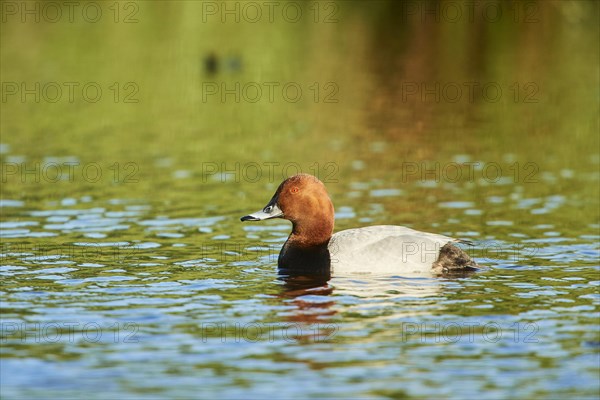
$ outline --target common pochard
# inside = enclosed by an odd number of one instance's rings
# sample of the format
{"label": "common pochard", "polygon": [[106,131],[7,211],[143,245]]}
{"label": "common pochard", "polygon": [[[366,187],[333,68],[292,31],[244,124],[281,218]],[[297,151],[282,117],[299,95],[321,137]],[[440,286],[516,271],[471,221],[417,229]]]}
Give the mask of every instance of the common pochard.
{"label": "common pochard", "polygon": [[333,234],[334,224],[334,208],[325,186],[318,178],[308,174],[298,174],[287,179],[282,182],[269,202],[262,210],[242,217],[240,221],[258,221],[276,218],[283,218],[292,222],[292,231],[279,254],[278,265],[280,272],[296,274],[327,274],[331,271],[336,275],[356,274],[435,275],[476,270],[478,266],[465,252],[454,244],[463,241],[442,235],[423,232],[400,226],[383,225],[344,230]]}

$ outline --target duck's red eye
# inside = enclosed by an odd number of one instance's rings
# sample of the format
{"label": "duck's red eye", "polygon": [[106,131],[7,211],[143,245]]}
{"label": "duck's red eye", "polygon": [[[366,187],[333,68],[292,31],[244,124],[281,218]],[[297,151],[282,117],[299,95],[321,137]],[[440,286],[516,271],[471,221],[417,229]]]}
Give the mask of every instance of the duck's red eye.
{"label": "duck's red eye", "polygon": [[299,188],[297,187],[292,187],[290,190],[291,193],[297,193],[299,190]]}

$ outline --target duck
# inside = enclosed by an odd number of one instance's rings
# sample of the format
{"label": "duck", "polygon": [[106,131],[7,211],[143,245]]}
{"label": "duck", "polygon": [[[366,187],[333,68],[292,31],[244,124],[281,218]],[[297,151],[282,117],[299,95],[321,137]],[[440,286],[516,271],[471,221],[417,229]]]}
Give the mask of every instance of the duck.
{"label": "duck", "polygon": [[334,233],[334,220],[335,216],[333,203],[323,182],[313,175],[302,173],[287,178],[278,187],[271,199],[262,210],[241,217],[241,221],[262,221],[277,218],[286,219],[292,223],[292,231],[281,249],[278,259],[278,269],[280,273],[294,275],[334,275],[338,276],[367,275],[434,276],[475,271],[479,269],[478,264],[456,244],[470,242],[438,234],[418,231],[407,227],[392,225],[380,225],[348,229]]}

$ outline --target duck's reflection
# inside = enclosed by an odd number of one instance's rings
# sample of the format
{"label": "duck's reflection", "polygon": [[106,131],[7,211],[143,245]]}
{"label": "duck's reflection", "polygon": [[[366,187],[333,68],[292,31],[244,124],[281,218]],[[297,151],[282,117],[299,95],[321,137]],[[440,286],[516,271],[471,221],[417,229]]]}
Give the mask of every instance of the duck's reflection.
{"label": "duck's reflection", "polygon": [[328,283],[331,278],[330,273],[322,274],[296,274],[281,270],[280,271],[277,278],[284,282],[282,296],[284,297],[293,298],[309,294],[318,295],[329,295],[332,293],[333,289]]}
{"label": "duck's reflection", "polygon": [[387,304],[398,303],[396,312],[383,318],[414,317],[431,311],[427,308],[435,303],[435,299],[444,293],[444,287],[464,277],[464,274],[447,276],[425,277],[421,275],[393,276],[378,276],[369,274],[332,277],[330,272],[317,274],[295,273],[280,270],[278,278],[282,283],[279,296],[286,305],[293,305],[292,309],[286,309],[282,316],[286,321],[303,327],[302,334],[295,336],[295,340],[330,340],[339,329],[335,315],[339,312],[355,311],[359,313],[364,311],[365,304],[378,299]]}
{"label": "duck's reflection", "polygon": [[[296,308],[286,316],[286,320],[297,323],[312,324],[327,324],[330,319],[337,311],[333,308],[335,301],[329,296],[333,293],[334,289],[329,283],[331,276],[329,271],[313,274],[297,274],[290,271],[279,270],[278,279],[283,282],[282,288],[280,296],[285,299],[288,304],[293,304]],[[325,331],[324,335],[329,335]]]}

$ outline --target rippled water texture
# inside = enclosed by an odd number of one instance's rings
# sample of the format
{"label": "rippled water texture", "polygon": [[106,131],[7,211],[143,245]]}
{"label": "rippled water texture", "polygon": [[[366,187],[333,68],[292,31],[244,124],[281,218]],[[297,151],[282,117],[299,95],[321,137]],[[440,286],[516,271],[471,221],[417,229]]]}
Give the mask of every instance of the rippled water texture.
{"label": "rippled water texture", "polygon": [[[37,24],[31,15],[21,21],[21,2],[4,2],[1,41],[2,102],[0,114],[2,178],[0,234],[1,246],[0,382],[2,399],[63,398],[561,398],[598,398],[600,394],[600,292],[598,2],[479,2],[471,19],[466,2],[282,2],[270,21],[262,2],[262,19],[254,23],[247,3],[227,2],[237,15],[224,15],[222,2],[117,2],[97,2],[103,17],[90,23],[76,10],[71,23],[66,9],[56,23],[49,8]],[[267,204],[282,178],[299,171],[317,174],[327,186],[336,208],[336,230],[367,225],[395,224],[472,240],[465,249],[485,268],[467,277],[335,276],[328,281],[277,276],[277,255],[291,228],[287,220],[242,224],[238,218]],[[295,6],[302,10],[301,21],[290,21]],[[450,21],[454,6],[463,11],[457,21]],[[426,4],[436,7],[432,14],[421,13]],[[77,83],[70,101],[68,82]],[[54,82],[63,90],[56,99]],[[279,14],[287,3],[288,17]]]}

